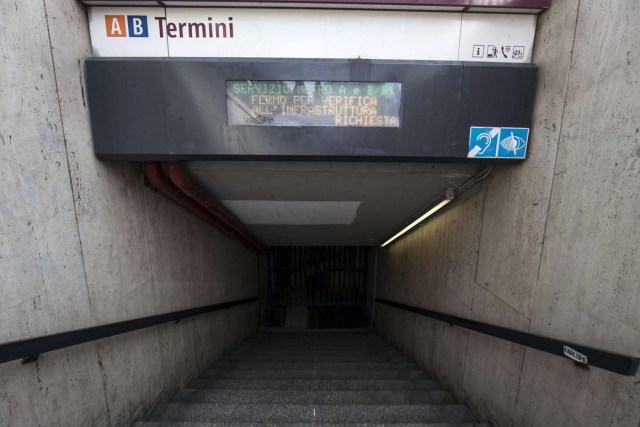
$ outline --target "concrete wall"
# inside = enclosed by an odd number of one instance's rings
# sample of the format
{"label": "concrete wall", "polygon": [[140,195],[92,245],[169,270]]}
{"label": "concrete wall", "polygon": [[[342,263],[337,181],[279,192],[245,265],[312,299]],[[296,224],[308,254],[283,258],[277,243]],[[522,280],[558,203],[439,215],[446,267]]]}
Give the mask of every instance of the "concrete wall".
{"label": "concrete wall", "polygon": [[[256,255],[143,185],[140,164],[102,163],[94,159],[80,61],[91,55],[85,9],[74,0],[0,1],[0,343],[164,312],[248,297],[256,295]],[[0,426],[55,425],[125,425],[148,412],[156,404],[215,360],[219,355],[255,329],[256,305],[252,304],[42,355],[36,363],[22,365],[16,361],[0,365]]]}
{"label": "concrete wall", "polygon": [[[498,166],[484,191],[437,217],[386,250],[380,251],[378,296],[389,299],[640,357],[640,67],[640,2],[609,2],[554,0],[550,10],[539,18],[534,58],[540,69],[537,98],[529,157],[521,166]],[[496,426],[578,425],[583,426],[638,426],[640,421],[640,376],[625,377],[597,369],[581,370],[565,359],[378,305],[376,323],[380,331],[437,377],[452,392]]]}

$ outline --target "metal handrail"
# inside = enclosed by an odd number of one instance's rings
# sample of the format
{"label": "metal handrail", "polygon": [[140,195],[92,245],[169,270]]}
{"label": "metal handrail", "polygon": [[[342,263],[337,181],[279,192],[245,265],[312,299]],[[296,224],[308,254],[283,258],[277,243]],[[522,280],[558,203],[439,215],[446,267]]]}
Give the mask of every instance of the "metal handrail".
{"label": "metal handrail", "polygon": [[25,362],[36,360],[40,354],[129,332],[203,314],[257,301],[257,297],[210,305],[145,317],[75,330],[0,344],[0,363],[21,359]]}
{"label": "metal handrail", "polygon": [[626,376],[635,376],[640,362],[639,358],[577,344],[494,325],[408,305],[379,298],[375,298],[378,303],[411,312],[457,326],[488,335],[524,346],[573,360],[578,365],[584,367],[592,366]]}

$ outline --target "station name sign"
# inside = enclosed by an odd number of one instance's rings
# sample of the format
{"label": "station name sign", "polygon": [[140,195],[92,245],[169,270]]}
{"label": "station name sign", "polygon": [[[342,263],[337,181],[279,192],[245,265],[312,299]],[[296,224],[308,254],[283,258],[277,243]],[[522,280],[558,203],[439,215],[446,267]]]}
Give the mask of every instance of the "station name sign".
{"label": "station name sign", "polygon": [[89,12],[89,25],[94,56],[107,57],[200,57],[231,58],[287,58],[423,60],[502,62],[526,63],[531,61],[536,22],[536,15],[474,13],[389,11],[369,10],[288,9],[177,7],[90,7]]}
{"label": "station name sign", "polygon": [[[233,17],[229,17],[227,22],[213,22],[212,18],[208,17],[206,22],[168,22],[164,16],[155,16],[154,19],[157,24],[157,33],[159,38],[163,38],[166,36],[170,38],[233,38]],[[105,15],[105,26],[106,36],[110,38],[115,37],[149,38],[148,20],[146,15]]]}
{"label": "station name sign", "polygon": [[400,127],[401,97],[401,84],[392,82],[282,81],[244,81],[226,81],[228,125],[281,126],[387,127]]}

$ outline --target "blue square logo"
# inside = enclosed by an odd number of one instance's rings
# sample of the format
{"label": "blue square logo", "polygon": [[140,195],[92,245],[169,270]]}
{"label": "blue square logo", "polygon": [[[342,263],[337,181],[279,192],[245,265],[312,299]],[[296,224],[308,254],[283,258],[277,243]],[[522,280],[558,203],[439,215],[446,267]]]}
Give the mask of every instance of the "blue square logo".
{"label": "blue square logo", "polygon": [[495,158],[497,154],[498,145],[500,133],[500,127],[471,127],[469,141],[469,145],[468,158]]}
{"label": "blue square logo", "polygon": [[505,128],[501,128],[499,139],[497,155],[498,158],[525,159],[529,133],[529,128]]}
{"label": "blue square logo", "polygon": [[127,17],[128,33],[129,37],[148,37],[148,33],[147,16],[139,15],[141,16],[132,15],[128,15]]}

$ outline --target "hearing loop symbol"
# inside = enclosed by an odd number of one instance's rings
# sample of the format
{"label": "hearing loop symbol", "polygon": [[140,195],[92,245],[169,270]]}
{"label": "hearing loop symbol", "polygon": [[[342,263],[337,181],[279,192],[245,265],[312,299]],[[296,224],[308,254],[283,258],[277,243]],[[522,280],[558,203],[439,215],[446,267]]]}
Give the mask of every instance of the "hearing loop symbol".
{"label": "hearing loop symbol", "polygon": [[475,142],[478,142],[481,149],[477,154],[481,155],[485,153],[492,145],[492,140],[500,133],[500,128],[493,128],[488,132],[484,132],[478,135]]}

